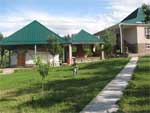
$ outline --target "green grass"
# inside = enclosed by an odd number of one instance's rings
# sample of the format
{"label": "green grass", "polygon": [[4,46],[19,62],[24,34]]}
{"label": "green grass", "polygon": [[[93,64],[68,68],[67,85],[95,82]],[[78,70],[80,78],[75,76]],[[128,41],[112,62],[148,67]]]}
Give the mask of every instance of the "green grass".
{"label": "green grass", "polygon": [[[44,96],[41,95],[41,78],[39,74],[33,69],[29,70],[23,70],[17,71],[14,73],[10,75],[1,75],[0,78],[0,113],[56,113],[75,113],[81,111],[85,105],[93,99],[104,87],[109,81],[113,79],[116,75],[125,65],[128,61],[130,59],[124,58],[118,58],[116,59],[112,59],[105,61],[90,63],[80,64],[79,67],[79,73],[77,76],[73,76],[72,71],[72,67],[67,66],[65,67],[60,67],[52,69],[49,70],[51,70],[45,81],[45,87]],[[34,99],[31,98],[33,97]]]}
{"label": "green grass", "polygon": [[133,76],[132,80],[130,81],[128,86],[124,92],[123,98],[119,101],[119,104],[120,108],[119,113],[150,113],[150,56],[146,56],[141,58],[140,59],[138,63],[137,67]]}

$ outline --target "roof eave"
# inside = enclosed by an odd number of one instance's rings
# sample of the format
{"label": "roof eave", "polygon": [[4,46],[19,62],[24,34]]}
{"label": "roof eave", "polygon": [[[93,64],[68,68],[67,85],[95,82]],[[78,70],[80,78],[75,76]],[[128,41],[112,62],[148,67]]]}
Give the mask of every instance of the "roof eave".
{"label": "roof eave", "polygon": [[118,24],[121,25],[137,25],[135,26],[140,25],[149,26],[150,24],[140,23],[125,23],[122,22]]}

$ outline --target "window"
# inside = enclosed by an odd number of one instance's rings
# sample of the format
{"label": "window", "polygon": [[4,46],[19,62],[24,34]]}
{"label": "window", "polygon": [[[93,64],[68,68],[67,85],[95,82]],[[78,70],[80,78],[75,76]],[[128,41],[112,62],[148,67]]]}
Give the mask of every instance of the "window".
{"label": "window", "polygon": [[150,49],[150,44],[146,44],[146,49]]}
{"label": "window", "polygon": [[147,39],[150,39],[150,27],[146,27],[145,30],[145,35]]}

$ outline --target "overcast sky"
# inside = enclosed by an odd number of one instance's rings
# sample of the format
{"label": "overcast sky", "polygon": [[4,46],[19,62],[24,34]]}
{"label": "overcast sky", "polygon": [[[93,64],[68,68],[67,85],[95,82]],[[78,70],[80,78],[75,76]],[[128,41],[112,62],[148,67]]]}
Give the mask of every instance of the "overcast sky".
{"label": "overcast sky", "polygon": [[61,35],[65,35],[69,34],[76,33],[81,29],[84,29],[91,33],[94,33],[112,25],[117,23],[127,16],[128,15],[138,7],[140,7],[143,3],[147,3],[150,4],[150,0],[0,0],[0,32],[1,32],[6,36],[10,35],[12,33],[28,24],[34,20],[37,20],[44,25],[55,32]]}

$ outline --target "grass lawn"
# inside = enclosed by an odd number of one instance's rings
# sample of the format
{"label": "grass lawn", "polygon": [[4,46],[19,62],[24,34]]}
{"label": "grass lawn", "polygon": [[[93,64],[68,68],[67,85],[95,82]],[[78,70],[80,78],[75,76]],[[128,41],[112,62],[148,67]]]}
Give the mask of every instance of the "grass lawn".
{"label": "grass lawn", "polygon": [[[10,75],[1,75],[0,78],[0,113],[75,113],[81,111],[86,104],[91,101],[91,99],[97,95],[99,91],[103,89],[106,84],[115,77],[118,72],[123,68],[128,61],[130,59],[124,58],[117,58],[115,59],[111,59],[109,60],[92,63],[80,64],[79,67],[79,75],[75,76],[73,76],[72,71],[72,67],[67,66],[65,67],[61,67],[55,68],[50,70],[50,72],[45,81],[45,87],[44,96],[41,95],[41,78],[39,74],[33,69],[29,70],[23,70],[17,71],[14,73]],[[31,98],[34,97],[34,99]]]}
{"label": "grass lawn", "polygon": [[128,86],[124,92],[124,96],[123,97],[119,103],[120,108],[119,113],[150,113],[150,56],[146,56],[141,58],[140,59],[138,63],[137,67],[133,76],[132,80],[130,81]]}

